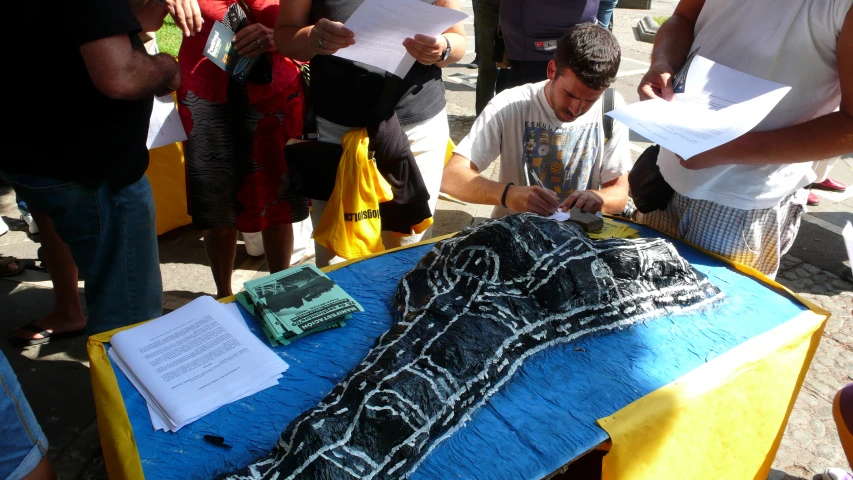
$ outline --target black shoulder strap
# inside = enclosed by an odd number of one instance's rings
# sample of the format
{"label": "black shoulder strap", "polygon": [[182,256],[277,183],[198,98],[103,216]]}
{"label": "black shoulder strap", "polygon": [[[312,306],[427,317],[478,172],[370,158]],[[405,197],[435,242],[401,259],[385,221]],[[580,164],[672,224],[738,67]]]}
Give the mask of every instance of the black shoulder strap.
{"label": "black shoulder strap", "polygon": [[605,91],[603,96],[602,115],[602,120],[604,131],[604,138],[606,142],[611,138],[613,126],[613,118],[605,114],[613,110],[615,106],[615,89],[609,86]]}

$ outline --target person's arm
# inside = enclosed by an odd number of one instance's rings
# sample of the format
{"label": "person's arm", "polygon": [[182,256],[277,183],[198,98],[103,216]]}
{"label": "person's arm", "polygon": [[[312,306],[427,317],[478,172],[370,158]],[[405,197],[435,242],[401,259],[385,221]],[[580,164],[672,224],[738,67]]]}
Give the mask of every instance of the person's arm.
{"label": "person's arm", "polygon": [[574,207],[581,209],[589,213],[596,213],[600,211],[609,214],[617,214],[623,211],[627,203],[629,186],[627,173],[615,179],[603,184],[601,189],[597,190],[592,190],[576,191],[570,194],[559,206],[560,210],[566,211]]}
{"label": "person's arm", "polygon": [[641,101],[659,97],[670,101],[674,93],[671,79],[682,66],[692,45],[694,38],[695,25],[705,0],[680,0],[677,5],[673,15],[662,24],[655,36],[650,68],[640,82],[638,91]]}
{"label": "person's arm", "polygon": [[276,47],[282,55],[301,61],[307,61],[317,54],[324,54],[329,55],[354,43],[354,34],[339,22],[334,22],[324,18],[319,20],[313,25],[309,25],[312,0],[281,0],[274,34]]}
{"label": "person's arm", "polygon": [[186,38],[200,32],[203,25],[203,20],[197,0],[163,0],[177,27],[182,31]]}
{"label": "person's arm", "polygon": [[[471,203],[491,205],[501,205],[501,201],[506,185],[482,177],[477,166],[466,158],[455,153],[445,167],[440,190],[460,200]],[[531,212],[546,216],[552,214],[556,211],[559,200],[555,192],[541,187],[535,186],[511,185],[507,191],[506,204],[509,209],[518,212]]]}
{"label": "person's arm", "polygon": [[[409,53],[419,62],[426,65],[435,65],[441,68],[459,61],[464,55],[467,47],[467,42],[463,24],[459,22],[443,32],[439,37],[432,37],[418,34],[411,38],[406,38],[403,44]],[[436,0],[435,5],[441,7],[461,10],[460,0]],[[437,61],[447,48],[448,41],[450,43],[451,51],[447,59],[441,61]]]}
{"label": "person's arm", "polygon": [[820,160],[839,156],[853,152],[853,9],[847,13],[837,44],[837,64],[842,97],[839,110],[803,123],[779,129],[748,133],[732,141],[680,162],[687,169],[701,169],[719,165],[732,164],[784,164]]}
{"label": "person's arm", "polygon": [[85,43],[80,46],[80,51],[89,74],[96,88],[109,98],[127,100],[133,100],[167,94],[177,89],[180,84],[181,76],[177,61],[168,54],[149,55],[145,52],[133,49],[129,36],[125,33],[103,38]]}

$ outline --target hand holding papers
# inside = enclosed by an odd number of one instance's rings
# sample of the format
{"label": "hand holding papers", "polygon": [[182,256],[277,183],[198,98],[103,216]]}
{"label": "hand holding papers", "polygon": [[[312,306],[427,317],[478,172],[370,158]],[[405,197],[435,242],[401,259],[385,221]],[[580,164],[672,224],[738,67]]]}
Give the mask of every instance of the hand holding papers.
{"label": "hand holding papers", "polygon": [[679,73],[677,88],[683,83],[683,92],[677,89],[672,101],[657,99],[634,103],[607,113],[644,137],[674,152],[686,160],[698,154],[731,141],[749,131],[762,121],[788,92],[790,87],[756,77],[716,63],[696,54],[685,68],[689,67],[685,73]]}
{"label": "hand holding papers", "polygon": [[145,399],[155,428],[174,432],[220,407],[275,385],[288,365],[251,333],[234,305],[229,308],[210,297],[201,297],[175,311],[157,319],[113,335],[108,356],[124,373]]}
{"label": "hand holding papers", "polygon": [[455,24],[467,18],[466,14],[454,9],[432,6],[417,0],[365,0],[343,25],[355,34],[355,44],[337,51],[334,55],[381,68],[401,78],[405,77],[415,61],[402,44],[405,39],[420,34],[436,37]]}

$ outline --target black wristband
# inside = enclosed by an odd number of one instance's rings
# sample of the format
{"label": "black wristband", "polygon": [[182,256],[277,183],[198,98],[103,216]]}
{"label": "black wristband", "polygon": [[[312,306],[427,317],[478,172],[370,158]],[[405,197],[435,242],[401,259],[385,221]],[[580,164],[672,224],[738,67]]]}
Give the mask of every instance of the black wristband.
{"label": "black wristband", "polygon": [[513,181],[506,184],[506,185],[501,198],[501,204],[504,208],[508,208],[506,204],[506,199],[509,188],[514,185]]}

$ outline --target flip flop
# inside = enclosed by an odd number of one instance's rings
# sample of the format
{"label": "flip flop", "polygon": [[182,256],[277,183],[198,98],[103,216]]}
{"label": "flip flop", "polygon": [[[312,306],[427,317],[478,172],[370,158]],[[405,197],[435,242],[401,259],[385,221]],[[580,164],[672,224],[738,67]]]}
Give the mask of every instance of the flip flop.
{"label": "flip flop", "polygon": [[30,346],[46,344],[52,341],[80,336],[86,333],[86,328],[72,331],[56,333],[51,334],[51,333],[37,326],[32,323],[19,327],[20,329],[35,333],[36,334],[40,334],[43,338],[32,338],[28,339],[20,338],[14,335],[11,336],[11,344],[18,346]]}
{"label": "flip flop", "polygon": [[[0,277],[9,277],[18,275],[22,274],[26,270],[26,266],[23,261],[18,259],[14,257],[8,256],[10,257],[0,257]],[[14,263],[18,268],[14,270],[9,269],[9,265]]]}

